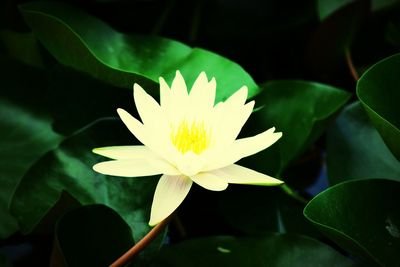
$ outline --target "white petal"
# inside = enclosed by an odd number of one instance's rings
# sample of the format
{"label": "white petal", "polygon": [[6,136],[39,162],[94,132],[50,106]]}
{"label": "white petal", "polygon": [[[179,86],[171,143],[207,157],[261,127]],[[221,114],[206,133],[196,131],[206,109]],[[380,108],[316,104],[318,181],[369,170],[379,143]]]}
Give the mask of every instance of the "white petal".
{"label": "white petal", "polygon": [[203,71],[202,71],[197,78],[194,83],[190,91],[190,95],[196,95],[201,94],[201,93],[203,90],[208,84],[208,80],[205,72]]}
{"label": "white petal", "polygon": [[254,107],[255,102],[251,101],[245,105],[235,110],[232,110],[223,116],[222,115],[222,120],[218,124],[216,130],[216,139],[217,137],[216,144],[223,146],[226,144],[230,144],[236,139],[245,123],[248,119],[251,114]]}
{"label": "white petal", "polygon": [[247,86],[243,86],[232,95],[224,102],[226,105],[230,105],[235,107],[238,106],[244,105],[245,102],[247,98],[248,90]]}
{"label": "white petal", "polygon": [[198,174],[191,177],[190,178],[196,183],[206,189],[214,191],[221,191],[226,189],[228,185],[227,181],[219,176],[212,173],[204,172],[206,173],[198,173]]}
{"label": "white petal", "polygon": [[160,77],[159,79],[160,89],[160,103],[161,107],[164,107],[169,105],[170,97],[170,89],[164,78]]}
{"label": "white petal", "polygon": [[214,106],[216,89],[216,85],[215,78],[213,78],[209,83],[205,72],[201,72],[200,74],[194,83],[190,92],[190,98],[192,105],[196,107],[200,110],[206,108],[210,108]]}
{"label": "white petal", "polygon": [[142,143],[145,145],[149,145],[146,139],[146,132],[144,128],[144,125],[124,110],[118,107],[117,111],[121,119],[134,136]]}
{"label": "white petal", "polygon": [[187,99],[188,94],[187,89],[187,87],[184,79],[180,72],[181,71],[176,71],[176,75],[172,83],[171,89],[172,97],[177,98],[178,98],[176,103],[180,103],[178,101]]}
{"label": "white petal", "polygon": [[239,139],[233,143],[232,150],[236,153],[238,153],[239,159],[255,154],[267,148],[273,144],[282,137],[282,132],[274,132],[276,127],[273,127],[255,136]]}
{"label": "white petal", "polygon": [[192,184],[192,180],[185,176],[180,175],[176,176],[163,175],[160,179],[157,185],[153,200],[149,225],[153,226],[159,223],[170,215],[182,202],[188,193],[190,189]]}
{"label": "white petal", "polygon": [[224,150],[221,149],[212,156],[210,156],[208,162],[204,166],[203,171],[207,171],[222,168],[232,164],[243,158],[257,153],[267,148],[276,142],[282,136],[281,132],[274,133],[275,128],[273,127],[264,132],[252,137],[235,140],[232,145],[228,147]]}
{"label": "white petal", "polygon": [[117,111],[120,117],[124,123],[127,127],[132,133],[140,142],[154,151],[167,160],[169,157],[171,148],[166,145],[166,139],[169,140],[168,138],[169,133],[165,130],[165,121],[160,123],[157,131],[153,128],[158,125],[154,124],[153,123],[154,127],[149,127],[149,129],[145,128],[145,126],[127,112],[124,110],[119,108]]}
{"label": "white petal", "polygon": [[214,174],[222,177],[227,180],[228,183],[236,184],[240,184],[261,185],[270,186],[279,185],[283,183],[283,181],[277,179],[261,173],[245,167],[238,165],[235,164],[219,169],[213,171]]}
{"label": "white petal", "polygon": [[129,159],[146,158],[150,158],[159,159],[160,157],[155,153],[148,148],[148,147],[140,145],[136,145],[138,146],[115,146],[96,148],[92,150],[94,153],[113,159]]}
{"label": "white petal", "polygon": [[183,155],[181,155],[177,161],[177,169],[183,174],[190,177],[191,176],[198,174],[203,167],[204,166],[203,157],[199,156],[191,151],[189,151]]}
{"label": "white petal", "polygon": [[93,166],[93,169],[98,172],[107,175],[127,177],[135,177],[148,176],[160,174],[176,175],[181,173],[177,169],[164,160],[148,159],[138,158],[136,159],[131,159],[115,160],[103,162],[97,164]]}
{"label": "white petal", "polygon": [[163,117],[160,111],[160,107],[158,103],[148,94],[145,91],[142,87],[135,83],[134,86],[134,99],[136,107],[144,125],[147,127],[147,126],[156,124],[160,122],[160,121],[164,121],[166,120],[161,117]]}

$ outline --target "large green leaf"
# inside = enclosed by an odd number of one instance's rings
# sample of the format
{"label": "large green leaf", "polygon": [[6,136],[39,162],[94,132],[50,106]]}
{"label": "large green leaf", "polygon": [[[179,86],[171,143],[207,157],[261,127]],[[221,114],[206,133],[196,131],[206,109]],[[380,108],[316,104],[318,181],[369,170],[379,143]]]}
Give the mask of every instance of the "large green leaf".
{"label": "large green leaf", "polygon": [[82,207],[65,214],[58,222],[56,228],[55,245],[53,249],[53,253],[51,266],[108,266],[134,245],[131,229],[123,219],[113,210],[106,206],[97,204]]}
{"label": "large green leaf", "polygon": [[398,160],[400,160],[400,115],[400,107],[398,100],[400,97],[400,92],[398,89],[400,85],[400,77],[398,74],[398,70],[400,67],[400,54],[396,54],[377,63],[366,71],[359,80],[357,84],[357,95],[375,126],[381,135],[386,144]]}
{"label": "large green leaf", "polygon": [[80,72],[61,66],[56,66],[51,73],[51,79],[49,85],[49,108],[48,110],[54,119],[53,128],[58,132],[68,135],[95,120],[102,117],[113,117],[117,115],[116,108],[122,108],[131,111],[134,105],[133,95],[133,91],[129,90],[119,90],[115,87],[104,83]]}
{"label": "large green leaf", "polygon": [[242,85],[247,85],[249,89],[249,96],[257,94],[258,87],[247,73],[237,64],[223,57],[200,48],[191,48],[181,43],[171,40],[154,36],[130,36],[117,32],[101,21],[73,7],[61,3],[36,2],[23,5],[20,8],[25,19],[37,37],[57,60],[64,64],[85,72],[97,78],[117,86],[131,88],[135,81],[146,88],[154,88],[159,76],[165,77],[171,82],[176,70],[181,69],[190,86],[201,71],[205,71],[211,76],[215,76],[217,80],[219,89],[217,95],[217,100],[223,100]]}
{"label": "large green leaf", "polygon": [[[256,160],[255,168],[270,174],[274,171],[279,174],[287,167],[289,163],[307,149],[309,145],[315,141],[325,129],[329,121],[346,102],[349,98],[350,94],[342,90],[326,85],[318,83],[302,81],[276,81],[263,84],[264,92],[255,100],[265,106],[252,115],[250,122],[256,129],[260,129],[260,124],[265,128],[274,126],[279,131],[283,132],[283,137],[272,147],[255,156],[263,160],[262,164]],[[249,159],[247,164],[252,165],[253,159]]]}
{"label": "large green leaf", "polygon": [[[10,209],[17,219],[23,233],[30,232],[44,217],[57,202],[61,196],[62,191],[66,191],[74,198],[84,205],[96,203],[104,204],[112,208],[122,216],[132,229],[135,241],[139,240],[150,230],[148,223],[153,194],[159,177],[129,178],[104,176],[91,170],[94,164],[107,159],[96,155],[91,152],[92,148],[112,145],[133,144],[134,138],[125,127],[121,121],[116,119],[103,119],[83,129],[74,135],[64,140],[59,147],[41,158],[24,176],[13,197]],[[156,241],[155,246],[159,245]]]}
{"label": "large green leaf", "polygon": [[296,266],[351,266],[352,262],[328,246],[310,238],[293,235],[268,234],[257,238],[253,237],[242,238],[228,237],[213,237],[197,239],[186,241],[179,244],[164,248],[152,266],[172,266],[176,267],[185,266],[228,266],[237,267],[241,266],[245,267],[250,266],[287,267]]}
{"label": "large green leaf", "polygon": [[327,147],[327,165],[328,177],[331,183],[334,184],[351,179],[360,179],[380,177],[384,177],[397,180],[400,180],[400,163],[392,154],[384,143],[381,137],[372,124],[359,101],[348,106],[337,119],[334,125],[328,130]]}
{"label": "large green leaf", "polygon": [[376,179],[371,179],[367,180],[358,180],[345,182],[334,186],[317,195],[314,199],[309,202],[304,211],[305,216],[321,230],[325,234],[345,249],[357,256],[361,257],[365,260],[381,266],[396,266],[400,261],[400,219],[400,183],[392,180]]}
{"label": "large green leaf", "polygon": [[220,193],[219,204],[219,212],[231,227],[246,234],[255,235],[265,234],[270,232],[293,233],[305,234],[315,236],[321,236],[303,216],[303,211],[305,204],[300,203],[290,197],[285,193],[277,188],[246,186],[239,186],[231,185],[227,191]]}
{"label": "large green leaf", "polygon": [[[14,218],[9,214],[8,207],[10,201],[13,193],[20,180],[32,164],[48,151],[56,147],[61,140],[62,137],[56,134],[51,128],[51,119],[41,112],[42,101],[37,95],[43,92],[47,85],[45,81],[45,75],[37,70],[25,66],[7,58],[0,57],[1,64],[5,66],[0,74],[2,85],[0,103],[0,174],[0,186],[1,190],[0,199],[0,238],[5,238],[17,230],[17,225]],[[30,88],[32,91],[23,92],[25,88]]]}

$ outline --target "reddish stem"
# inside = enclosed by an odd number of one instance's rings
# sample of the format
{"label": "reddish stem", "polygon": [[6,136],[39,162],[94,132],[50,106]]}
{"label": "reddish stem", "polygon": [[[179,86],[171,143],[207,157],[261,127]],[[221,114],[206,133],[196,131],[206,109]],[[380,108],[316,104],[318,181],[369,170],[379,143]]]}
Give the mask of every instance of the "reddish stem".
{"label": "reddish stem", "polygon": [[126,265],[129,261],[130,261],[140,252],[151,243],[166,226],[170,220],[171,216],[169,216],[158,224],[149,232],[137,243],[120,257],[111,264],[110,267],[118,267]]}

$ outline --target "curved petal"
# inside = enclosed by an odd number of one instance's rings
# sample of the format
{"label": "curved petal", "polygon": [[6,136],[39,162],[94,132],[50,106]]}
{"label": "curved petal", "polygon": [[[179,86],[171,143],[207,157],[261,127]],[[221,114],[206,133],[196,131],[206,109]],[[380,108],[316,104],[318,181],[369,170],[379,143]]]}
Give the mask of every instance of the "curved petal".
{"label": "curved petal", "polygon": [[142,145],[138,145],[136,146],[115,146],[96,148],[92,150],[92,152],[112,159],[129,159],[148,158],[159,159],[160,157],[155,153],[147,147]]}
{"label": "curved petal", "polygon": [[157,185],[153,199],[149,224],[151,227],[159,223],[166,218],[175,211],[185,198],[190,190],[192,184],[192,180],[188,177],[181,175],[175,176],[163,175],[160,179]]}
{"label": "curved petal", "polygon": [[210,156],[207,162],[204,166],[204,171],[207,171],[222,168],[232,164],[243,158],[257,153],[267,148],[276,142],[282,136],[281,132],[274,133],[275,128],[273,127],[264,132],[252,137],[235,140],[231,146],[224,149],[220,149],[214,153],[214,155]]}
{"label": "curved petal", "polygon": [[142,144],[147,145],[148,145],[148,143],[146,139],[146,132],[143,124],[127,112],[124,110],[118,107],[117,111],[121,119],[126,126],[131,132]]}
{"label": "curved petal", "polygon": [[171,86],[171,93],[173,98],[177,98],[176,101],[178,103],[183,103],[180,101],[185,100],[186,100],[188,96],[187,87],[184,79],[180,72],[177,69],[176,74]]}
{"label": "curved petal", "polygon": [[190,178],[196,183],[202,187],[209,190],[216,191],[222,191],[226,189],[228,185],[227,180],[221,177],[223,176],[219,176],[215,174],[207,172],[203,173],[199,173],[191,177]]}
{"label": "curved petal", "polygon": [[274,132],[276,127],[273,127],[255,136],[239,139],[234,142],[232,146],[232,151],[238,154],[239,159],[255,154],[267,148],[273,144],[282,137],[282,132]]}
{"label": "curved petal", "polygon": [[199,173],[203,167],[204,163],[202,157],[199,156],[191,151],[189,151],[183,155],[181,155],[177,161],[177,169],[183,174],[190,177],[195,175]]}
{"label": "curved petal", "polygon": [[[150,130],[146,129],[145,126],[123,109],[119,108],[117,111],[120,117],[124,123],[134,136],[143,144],[159,154],[167,160],[170,155],[170,149],[166,140],[168,140],[168,133],[160,123],[160,128],[156,131],[150,127]],[[163,134],[158,134],[161,132]]]}
{"label": "curved petal", "polygon": [[204,71],[200,73],[200,74],[194,83],[191,90],[189,95],[192,105],[197,106],[200,110],[204,108],[210,108],[214,106],[216,90],[216,83],[215,78],[212,78],[210,82],[209,83],[206,75]]}
{"label": "curved petal", "polygon": [[170,91],[171,91],[169,87],[164,78],[160,77],[159,76],[160,92],[160,105],[161,107],[165,107],[169,105],[170,99]]}
{"label": "curved petal", "polygon": [[254,107],[255,102],[251,101],[238,109],[227,112],[229,114],[223,114],[222,119],[216,126],[217,131],[216,132],[216,143],[221,146],[225,146],[226,144],[230,144],[236,139],[244,125],[250,116]]}
{"label": "curved petal", "polygon": [[131,159],[115,160],[103,162],[97,164],[92,167],[97,172],[107,175],[127,177],[135,177],[148,176],[160,174],[177,175],[181,173],[174,167],[165,161],[158,159],[148,159],[139,158],[135,159]]}
{"label": "curved petal", "polygon": [[145,91],[141,86],[135,83],[134,86],[134,98],[135,104],[139,114],[142,121],[145,126],[152,125],[162,120],[160,111],[160,107],[158,103],[148,94]]}
{"label": "curved petal", "polygon": [[235,107],[244,105],[245,102],[247,98],[248,93],[248,89],[247,86],[243,86],[239,89],[227,99],[224,103],[229,106],[233,106]]}
{"label": "curved petal", "polygon": [[225,178],[228,183],[237,184],[262,185],[267,186],[273,186],[281,184],[285,182],[253,170],[239,165],[233,164],[232,165],[219,169],[212,171],[215,175]]}

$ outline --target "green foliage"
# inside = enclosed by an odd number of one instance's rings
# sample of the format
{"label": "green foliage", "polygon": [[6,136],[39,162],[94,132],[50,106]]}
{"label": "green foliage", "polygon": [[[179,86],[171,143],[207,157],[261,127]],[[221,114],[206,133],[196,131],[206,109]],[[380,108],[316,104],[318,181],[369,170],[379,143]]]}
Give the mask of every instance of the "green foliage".
{"label": "green foliage", "polygon": [[[170,85],[177,69],[181,71],[190,88],[201,70],[217,80],[217,102],[225,100],[244,84],[249,88],[248,100],[256,100],[256,108],[238,137],[253,136],[273,126],[284,135],[277,143],[256,155],[242,159],[239,164],[286,181],[282,188],[231,185],[223,192],[209,192],[195,185],[172,218],[171,223],[129,266],[396,266],[400,260],[400,207],[400,156],[399,77],[400,59],[399,0],[354,1],[350,0],[323,0],[289,4],[277,0],[257,1],[127,1],[123,0],[82,2],[61,0],[48,2],[5,1],[0,7],[0,266],[78,266],[107,266],[145,236],[151,229],[148,224],[153,195],[159,176],[123,178],[102,175],[93,171],[93,165],[106,159],[91,152],[94,147],[140,144],[116,117],[116,108],[124,108],[138,118],[132,95],[132,85],[137,82],[158,101],[158,80],[161,75]],[[27,246],[34,248],[27,253],[20,249]]]}
{"label": "green foliage", "polygon": [[[203,49],[190,47],[178,42],[154,36],[141,36],[125,35],[117,32],[101,21],[88,15],[81,11],[70,6],[58,3],[29,3],[20,7],[26,21],[40,41],[59,62],[71,67],[85,72],[94,77],[120,87],[132,88],[132,84],[136,82],[145,88],[156,89],[155,85],[158,81],[159,76],[164,76],[170,82],[179,68],[190,86],[200,72],[204,71],[218,79],[218,86],[226,89],[218,92],[217,101],[224,100],[242,85],[247,85],[249,89],[249,95],[253,97],[258,91],[258,87],[249,75],[237,64],[225,58]],[[238,88],[231,87],[238,84]]]}
{"label": "green foliage", "polygon": [[247,237],[241,238],[225,236],[221,236],[197,239],[186,241],[169,247],[167,246],[161,252],[154,265],[150,266],[172,266],[176,267],[187,266],[231,266],[235,267],[256,266],[275,266],[280,267],[299,266],[352,266],[352,262],[328,246],[313,239],[296,235],[276,234],[267,234],[259,237]]}
{"label": "green foliage", "polygon": [[400,114],[400,107],[397,100],[399,99],[400,95],[398,88],[400,85],[400,77],[397,70],[400,66],[400,53],[380,61],[367,70],[357,83],[357,94],[360,100],[372,121],[388,147],[399,161],[400,159],[400,117],[397,115]]}
{"label": "green foliage", "polygon": [[366,180],[360,180],[344,182],[334,186],[321,193],[317,196],[308,204],[304,210],[305,216],[321,230],[325,234],[346,250],[356,255],[373,264],[378,264],[381,266],[396,266],[400,260],[398,253],[400,246],[400,230],[399,232],[400,219],[398,207],[400,192],[400,183],[396,181],[381,179],[368,179]]}
{"label": "green foliage", "polygon": [[59,147],[45,155],[32,166],[22,179],[14,195],[11,205],[11,210],[17,219],[23,233],[31,232],[51,208],[59,199],[63,191],[67,192],[78,201],[83,204],[101,203],[114,209],[125,219],[131,228],[136,242],[149,230],[148,221],[151,202],[157,180],[156,177],[136,178],[106,177],[93,171],[91,166],[100,161],[101,157],[91,153],[92,148],[116,144],[114,140],[118,140],[122,144],[128,142],[133,138],[118,119],[104,119],[93,124],[64,140]]}
{"label": "green foliage", "polygon": [[272,159],[268,162],[263,162],[261,166],[266,167],[261,170],[270,173],[275,170],[274,174],[280,176],[290,163],[308,148],[324,131],[326,126],[337,112],[350,98],[350,94],[337,88],[323,84],[313,82],[299,81],[272,81],[262,85],[263,93],[258,96],[256,101],[262,103],[263,107],[253,115],[251,123],[255,126],[263,128],[276,127],[277,131],[281,131],[284,133],[282,139],[274,146],[279,148],[264,151],[259,154],[262,158]]}
{"label": "green foliage", "polygon": [[333,126],[328,132],[327,145],[327,167],[329,180],[333,184],[352,179],[360,179],[382,177],[388,178],[396,180],[400,180],[400,163],[393,155],[387,147],[379,134],[370,121],[361,104],[357,102],[346,107],[342,114],[338,117]]}
{"label": "green foliage", "polygon": [[15,222],[8,212],[8,206],[14,191],[24,174],[36,160],[40,156],[57,145],[61,138],[51,130],[50,123],[47,118],[33,114],[30,110],[25,110],[9,102],[4,101],[0,101],[0,130],[3,134],[0,140],[1,153],[0,158],[1,165],[0,174],[0,186],[2,190],[0,201],[0,209],[2,221],[0,225],[0,237],[4,238],[16,231],[17,229]]}
{"label": "green foliage", "polygon": [[55,244],[53,249],[52,266],[108,266],[117,258],[130,248],[134,243],[132,236],[131,228],[126,223],[115,211],[106,206],[97,204],[82,207],[65,214],[58,222],[55,231]]}

